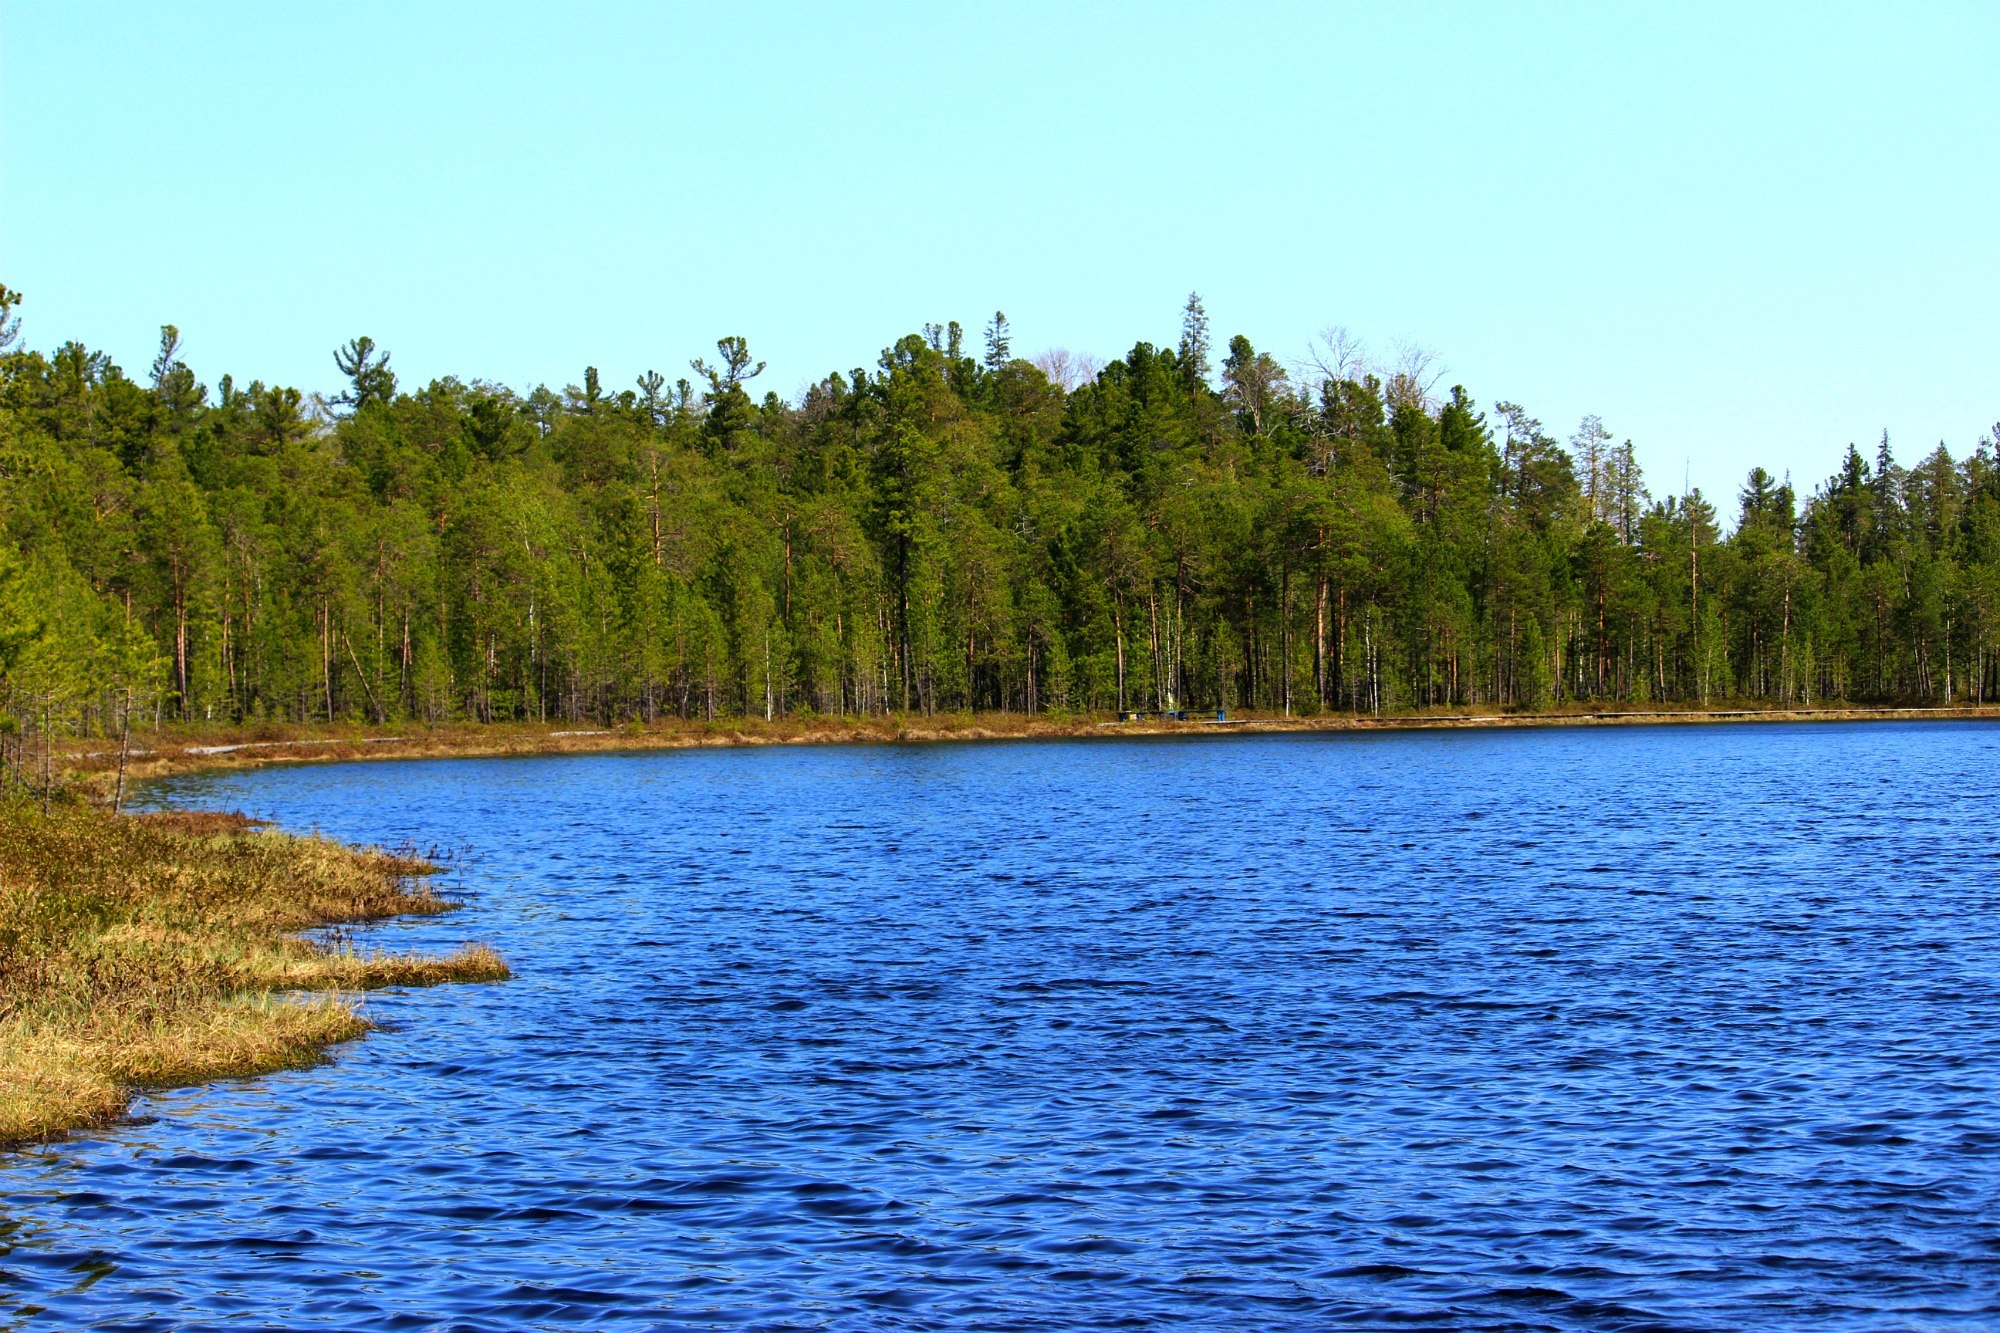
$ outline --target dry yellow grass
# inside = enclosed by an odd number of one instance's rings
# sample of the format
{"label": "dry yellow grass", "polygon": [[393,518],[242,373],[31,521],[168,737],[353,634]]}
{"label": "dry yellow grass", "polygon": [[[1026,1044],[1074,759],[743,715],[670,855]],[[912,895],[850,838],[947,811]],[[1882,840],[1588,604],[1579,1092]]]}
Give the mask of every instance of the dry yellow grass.
{"label": "dry yellow grass", "polygon": [[474,945],[448,957],[369,956],[305,941],[297,932],[316,926],[450,910],[422,880],[431,867],[415,859],[259,830],[240,816],[189,814],[117,818],[82,805],[60,805],[45,816],[25,801],[0,801],[0,1143],[44,1137],[116,1116],[137,1087],[180,1084],[310,1064],[331,1043],[351,1038],[368,1027],[341,993],[382,986],[503,978],[506,964],[489,947]]}

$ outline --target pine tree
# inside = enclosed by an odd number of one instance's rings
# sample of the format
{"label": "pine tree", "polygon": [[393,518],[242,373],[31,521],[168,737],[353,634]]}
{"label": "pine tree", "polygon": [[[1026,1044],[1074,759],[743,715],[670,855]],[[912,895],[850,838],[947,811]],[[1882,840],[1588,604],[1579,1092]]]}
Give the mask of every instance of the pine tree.
{"label": "pine tree", "polygon": [[358,413],[372,404],[386,403],[393,399],[396,391],[396,377],[390,369],[390,356],[386,351],[377,356],[373,339],[362,335],[334,352],[335,367],[350,380],[350,387],[334,400]]}
{"label": "pine tree", "polygon": [[1181,335],[1177,351],[1181,373],[1190,390],[1205,387],[1211,374],[1209,324],[1199,293],[1191,291],[1184,308]]}
{"label": "pine tree", "polygon": [[996,311],[985,332],[985,346],[984,367],[989,371],[998,371],[1011,361],[1011,340],[1009,324],[1004,312]]}

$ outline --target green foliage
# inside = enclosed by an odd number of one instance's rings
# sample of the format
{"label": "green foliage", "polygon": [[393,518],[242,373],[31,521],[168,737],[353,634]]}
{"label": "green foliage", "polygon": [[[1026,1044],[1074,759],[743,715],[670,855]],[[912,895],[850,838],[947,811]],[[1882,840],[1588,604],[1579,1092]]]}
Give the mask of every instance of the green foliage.
{"label": "green foliage", "polygon": [[397,379],[389,367],[390,355],[384,352],[377,356],[375,345],[371,337],[363,336],[354,339],[334,353],[336,368],[350,380],[350,388],[335,400],[358,412],[372,404],[388,402],[394,397]]}
{"label": "green foliage", "polygon": [[[974,358],[957,323],[933,324],[885,349],[874,368],[829,375],[791,403],[747,389],[764,367],[737,336],[691,364],[699,388],[649,371],[632,390],[608,391],[594,367],[565,392],[445,379],[405,393],[372,340],[358,337],[334,354],[347,389],[331,400],[264,383],[200,385],[167,325],[148,389],[81,344],[0,353],[0,695],[17,772],[32,732],[113,729],[131,709],[187,720],[632,719],[1002,710],[1054,713],[1224,705],[1300,713],[1634,701],[1986,700],[1993,692],[2000,621],[2000,473],[1987,440],[1959,462],[1941,448],[1911,470],[1855,450],[1810,498],[1759,469],[1748,476],[1730,533],[1699,493],[1650,500],[1628,443],[1589,417],[1566,449],[1515,403],[1482,411],[1462,387],[1433,399],[1420,357],[1385,382],[1344,360],[1308,385],[1239,335],[1212,372],[1206,313],[1191,295],[1176,347],[1142,344],[1072,387],[1013,355],[1005,317],[996,313]],[[17,295],[0,287],[0,339],[13,340]]]}

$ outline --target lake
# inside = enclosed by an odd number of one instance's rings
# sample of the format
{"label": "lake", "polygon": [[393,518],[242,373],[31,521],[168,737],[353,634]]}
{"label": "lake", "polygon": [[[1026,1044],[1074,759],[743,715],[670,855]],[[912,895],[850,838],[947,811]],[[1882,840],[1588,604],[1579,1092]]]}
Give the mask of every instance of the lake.
{"label": "lake", "polygon": [[0,1327],[143,1329],[1492,1329],[1982,1329],[2000,1324],[2000,728],[1934,723],[1680,727],[752,749],[278,768],[163,784],[151,800],[231,806],[346,839],[460,846],[460,914],[357,931],[365,947],[435,950],[483,938],[513,962],[513,982],[371,995],[379,1031],[315,1069],[143,1097],[130,1124],[0,1159]]}

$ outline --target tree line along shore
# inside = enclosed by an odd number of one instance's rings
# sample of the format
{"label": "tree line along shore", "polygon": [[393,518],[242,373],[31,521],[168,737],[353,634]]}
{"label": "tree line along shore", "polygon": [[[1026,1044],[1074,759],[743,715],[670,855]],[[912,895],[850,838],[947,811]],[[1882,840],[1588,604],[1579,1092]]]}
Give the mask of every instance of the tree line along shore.
{"label": "tree line along shore", "polygon": [[36,351],[22,338],[19,295],[0,287],[0,741],[17,776],[39,747],[159,725],[538,723],[576,728],[749,719],[775,724],[964,715],[1071,720],[1135,710],[1223,707],[1289,718],[1588,709],[1984,704],[1995,692],[2000,599],[2000,476],[1990,439],[1903,465],[1887,446],[1829,455],[1830,476],[1804,495],[1754,468],[1725,515],[1702,494],[1651,495],[1632,449],[1591,417],[1561,443],[1521,406],[1433,385],[1421,359],[1372,368],[1337,336],[1290,370],[1240,336],[1213,350],[1200,300],[1191,297],[1171,345],[1140,343],[1108,365],[1062,352],[1018,358],[1003,315],[972,339],[956,324],[931,325],[788,399],[752,392],[762,366],[735,336],[679,376],[520,390],[476,379],[401,385],[387,353],[360,337],[336,351],[337,394],[195,375],[171,326],[144,377],[75,341]]}

